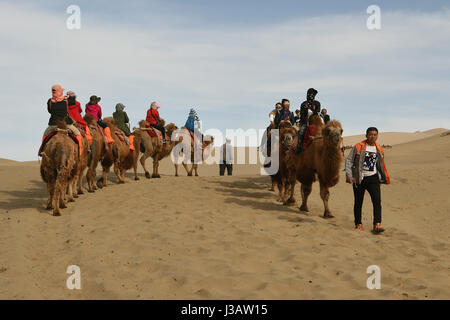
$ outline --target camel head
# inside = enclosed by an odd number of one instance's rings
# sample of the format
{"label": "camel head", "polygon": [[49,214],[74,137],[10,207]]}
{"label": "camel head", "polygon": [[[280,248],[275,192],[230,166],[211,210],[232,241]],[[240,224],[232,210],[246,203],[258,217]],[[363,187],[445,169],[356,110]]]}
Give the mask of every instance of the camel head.
{"label": "camel head", "polygon": [[205,147],[211,144],[213,145],[214,141],[214,137],[210,135],[205,135],[203,138],[203,144]]}
{"label": "camel head", "polygon": [[167,137],[171,137],[174,131],[178,129],[178,127],[173,123],[169,123],[169,124],[165,126],[165,130],[166,130]]}
{"label": "camel head", "polygon": [[342,137],[343,130],[340,122],[336,120],[333,120],[328,122],[322,130],[322,134],[324,142],[325,143],[329,145],[329,146],[340,147],[340,144]]}
{"label": "camel head", "polygon": [[289,149],[292,145],[296,136],[297,136],[297,131],[288,121],[289,125],[281,126],[280,124],[280,143],[285,149]]}

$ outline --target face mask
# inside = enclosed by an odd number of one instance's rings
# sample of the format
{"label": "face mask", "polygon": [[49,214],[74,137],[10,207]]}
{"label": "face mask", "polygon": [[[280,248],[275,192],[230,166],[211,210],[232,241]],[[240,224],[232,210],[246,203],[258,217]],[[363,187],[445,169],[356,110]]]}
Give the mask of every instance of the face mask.
{"label": "face mask", "polygon": [[76,100],[76,97],[74,96],[69,96],[68,99],[68,103],[71,105],[75,104]]}

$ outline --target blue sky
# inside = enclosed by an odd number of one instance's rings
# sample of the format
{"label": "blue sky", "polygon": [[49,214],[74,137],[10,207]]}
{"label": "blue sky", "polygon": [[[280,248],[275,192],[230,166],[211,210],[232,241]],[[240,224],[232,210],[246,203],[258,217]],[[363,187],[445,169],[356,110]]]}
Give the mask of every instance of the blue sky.
{"label": "blue sky", "polygon": [[[260,129],[268,125],[268,114],[276,101],[286,98],[291,99],[291,109],[295,110],[304,99],[306,90],[312,86],[319,91],[317,98],[332,116],[342,122],[345,135],[359,134],[369,126],[376,126],[382,131],[413,131],[450,126],[450,58],[450,6],[444,1],[229,1],[187,1],[0,1],[0,72],[0,104],[3,112],[0,121],[0,157],[18,160],[34,160],[48,117],[45,104],[50,95],[50,86],[56,83],[76,92],[83,106],[92,94],[103,97],[101,103],[105,115],[111,115],[117,102],[123,102],[134,126],[144,117],[150,102],[156,100],[162,105],[161,116],[179,126],[183,125],[190,107],[196,107],[205,129]],[[381,30],[370,31],[366,28],[367,8],[371,3],[381,7]],[[67,8],[71,3],[81,7],[81,30],[66,29]]]}

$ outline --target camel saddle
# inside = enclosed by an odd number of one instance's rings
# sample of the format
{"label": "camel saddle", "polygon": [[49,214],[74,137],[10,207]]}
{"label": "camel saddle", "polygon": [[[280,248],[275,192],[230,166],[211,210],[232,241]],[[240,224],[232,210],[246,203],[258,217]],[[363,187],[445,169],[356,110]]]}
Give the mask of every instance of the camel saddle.
{"label": "camel saddle", "polygon": [[154,128],[149,125],[147,125],[146,128],[150,129],[145,131],[147,131],[147,132],[150,136],[151,137],[156,137],[158,136],[156,132],[155,128]]}
{"label": "camel saddle", "polygon": [[128,137],[125,134],[121,129],[117,128],[115,131],[115,133],[119,139],[120,140],[123,142],[127,143],[128,146],[130,144],[129,141]]}
{"label": "camel saddle", "polygon": [[84,129],[84,126],[81,124],[77,122],[73,122],[75,123],[73,124],[80,132],[83,138],[86,137],[86,133]]}
{"label": "camel saddle", "polygon": [[163,139],[161,131],[150,126],[151,125],[146,125],[146,129],[147,128],[150,130],[146,130],[150,136],[151,137],[158,137],[158,142],[161,144],[163,144]]}
{"label": "camel saddle", "polygon": [[[43,151],[46,145],[50,140],[53,137],[57,134],[58,130],[54,130],[47,135],[44,140],[43,140],[38,152],[38,155],[40,155]],[[75,135],[69,130],[68,130],[67,134],[76,144],[79,148],[79,144],[77,139]]]}
{"label": "camel saddle", "polygon": [[317,132],[317,126],[315,125],[308,125],[306,129],[304,135],[302,143],[302,149],[304,150],[308,147],[310,146],[314,139],[312,139],[316,136]]}

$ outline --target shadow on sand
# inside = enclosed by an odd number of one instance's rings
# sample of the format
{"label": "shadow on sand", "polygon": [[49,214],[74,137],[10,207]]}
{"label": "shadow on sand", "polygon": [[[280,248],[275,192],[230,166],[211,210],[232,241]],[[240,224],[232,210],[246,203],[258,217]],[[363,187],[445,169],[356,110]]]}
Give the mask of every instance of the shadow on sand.
{"label": "shadow on sand", "polygon": [[233,203],[245,207],[249,207],[256,210],[261,210],[282,213],[278,218],[292,223],[307,222],[316,222],[315,220],[300,212],[297,205],[293,206],[286,206],[278,202],[273,202],[277,196],[277,192],[273,192],[266,190],[270,183],[270,178],[266,176],[254,177],[240,178],[239,180],[230,182],[224,181],[211,181],[211,183],[219,184],[221,188],[215,188],[216,191],[220,193],[229,195],[230,197],[226,198],[225,202]]}
{"label": "shadow on sand", "polygon": [[0,209],[6,210],[21,209],[31,208],[40,210],[45,211],[44,206],[46,203],[48,195],[47,190],[46,184],[39,180],[32,180],[28,183],[31,187],[27,189],[19,190],[0,190],[0,193],[11,199],[0,202]]}

